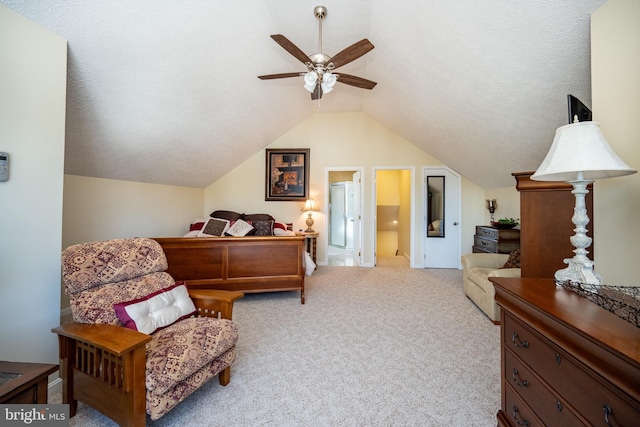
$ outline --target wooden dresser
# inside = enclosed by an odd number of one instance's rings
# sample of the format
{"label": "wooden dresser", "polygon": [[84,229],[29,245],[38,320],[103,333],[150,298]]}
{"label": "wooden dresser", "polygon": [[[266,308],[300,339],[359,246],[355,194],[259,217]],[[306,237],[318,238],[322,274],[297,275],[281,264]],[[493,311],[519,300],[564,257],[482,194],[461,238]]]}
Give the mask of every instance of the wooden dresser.
{"label": "wooden dresser", "polygon": [[636,426],[640,424],[640,329],[571,291],[556,287],[552,279],[530,278],[492,278],[496,293],[496,301],[501,307],[501,382],[502,404],[497,416],[499,426],[580,426],[584,425],[605,426]]}
{"label": "wooden dresser", "polygon": [[[572,219],[575,203],[575,197],[571,192],[573,187],[565,182],[534,181],[529,178],[535,172],[520,172],[511,174],[516,178],[516,188],[520,194],[520,220],[521,277],[553,278],[555,271],[567,267],[563,260],[574,256],[574,248],[569,239],[575,234]],[[588,236],[593,238],[594,211],[593,206],[593,188],[591,183],[588,187],[589,192],[586,196],[585,203],[591,220],[587,226]],[[594,260],[593,243],[588,249],[590,259]]]}
{"label": "wooden dresser", "polygon": [[499,229],[489,226],[476,226],[476,233],[474,236],[474,240],[473,253],[501,253],[508,254],[520,247],[520,230],[516,229]]}

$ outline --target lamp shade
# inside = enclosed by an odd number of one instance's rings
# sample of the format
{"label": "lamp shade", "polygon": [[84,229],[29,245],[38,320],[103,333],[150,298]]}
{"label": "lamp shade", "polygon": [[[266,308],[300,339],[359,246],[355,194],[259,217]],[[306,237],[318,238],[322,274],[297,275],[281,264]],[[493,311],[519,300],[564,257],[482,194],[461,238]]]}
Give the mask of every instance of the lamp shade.
{"label": "lamp shade", "polygon": [[593,180],[627,175],[637,172],[619,158],[606,141],[597,122],[586,121],[566,125],[557,129],[552,145],[544,160],[535,173],[530,178],[534,180],[547,181],[567,181],[576,180],[578,172],[582,174],[584,180]]}
{"label": "lamp shade", "polygon": [[307,199],[303,208],[302,211],[310,211],[308,212],[314,211],[318,211],[318,207],[316,203],[313,199]]}

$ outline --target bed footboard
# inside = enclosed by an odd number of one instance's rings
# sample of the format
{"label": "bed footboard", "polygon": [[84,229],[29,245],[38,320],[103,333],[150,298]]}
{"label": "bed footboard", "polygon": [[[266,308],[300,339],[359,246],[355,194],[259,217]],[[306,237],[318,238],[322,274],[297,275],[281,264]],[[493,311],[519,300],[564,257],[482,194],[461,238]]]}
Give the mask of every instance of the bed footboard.
{"label": "bed footboard", "polygon": [[166,238],[154,238],[162,247],[168,260],[168,272],[177,281],[185,281],[189,289],[219,289],[248,293],[286,291],[300,291],[301,303],[305,304],[303,256],[304,252],[304,237],[261,236],[257,237]]}

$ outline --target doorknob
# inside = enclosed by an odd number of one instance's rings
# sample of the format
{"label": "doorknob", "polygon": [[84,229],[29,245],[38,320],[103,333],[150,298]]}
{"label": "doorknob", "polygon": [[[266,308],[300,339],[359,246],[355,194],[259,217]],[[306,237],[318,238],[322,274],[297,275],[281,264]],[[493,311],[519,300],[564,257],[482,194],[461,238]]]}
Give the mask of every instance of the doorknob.
{"label": "doorknob", "polygon": [[455,226],[459,225],[459,223],[457,222],[453,222],[454,227]]}

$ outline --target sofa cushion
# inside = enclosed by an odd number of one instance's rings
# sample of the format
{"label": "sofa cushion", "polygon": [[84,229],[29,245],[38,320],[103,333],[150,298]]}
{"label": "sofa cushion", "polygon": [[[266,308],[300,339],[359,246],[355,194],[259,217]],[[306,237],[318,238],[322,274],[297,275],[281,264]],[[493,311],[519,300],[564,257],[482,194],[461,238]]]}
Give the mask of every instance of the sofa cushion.
{"label": "sofa cushion", "polygon": [[488,280],[488,276],[490,272],[492,272],[496,268],[488,267],[471,267],[468,272],[468,276],[470,280],[480,287],[484,289],[485,285],[486,286],[492,285]]}
{"label": "sofa cushion", "polygon": [[161,395],[196,372],[219,356],[225,353],[236,344],[238,338],[237,327],[232,321],[225,319],[216,319],[204,317],[197,317],[182,320],[154,333],[152,341],[147,344],[146,387],[149,392],[156,395]]}
{"label": "sofa cushion", "polygon": [[166,327],[179,320],[189,317],[195,313],[196,309],[189,295],[183,281],[170,287],[152,293],[141,298],[115,304],[114,309],[118,318],[125,327],[147,334],[151,334],[158,329]]}

